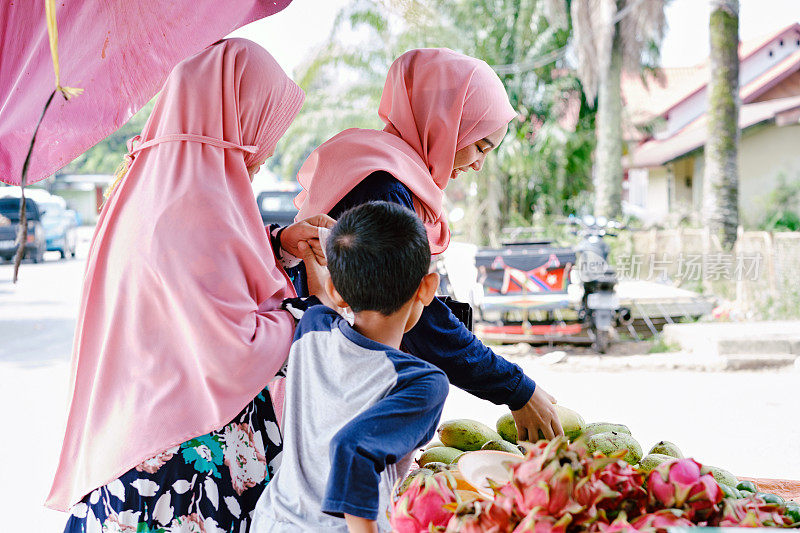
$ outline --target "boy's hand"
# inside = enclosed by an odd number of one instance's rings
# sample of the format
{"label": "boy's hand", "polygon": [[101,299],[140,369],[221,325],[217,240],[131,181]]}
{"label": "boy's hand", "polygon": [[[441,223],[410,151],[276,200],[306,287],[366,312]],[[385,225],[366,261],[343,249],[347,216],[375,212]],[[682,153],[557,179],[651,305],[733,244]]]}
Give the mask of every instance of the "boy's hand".
{"label": "boy's hand", "polygon": [[378,533],[377,522],[375,521],[351,515],[345,513],[344,516],[350,533]]}
{"label": "boy's hand", "polygon": [[298,257],[304,260],[306,270],[307,280],[307,284],[309,295],[315,295],[324,305],[335,309],[335,305],[332,301],[325,287],[326,282],[329,275],[327,268],[320,263],[319,258],[314,250],[304,241],[299,241],[298,246]]}
{"label": "boy's hand", "polygon": [[540,438],[538,433],[540,429],[546,438],[551,439],[555,436],[564,434],[554,406],[556,399],[546,392],[537,384],[530,400],[522,408],[511,412],[516,423],[519,440],[535,442]]}
{"label": "boy's hand", "polygon": [[327,264],[324,253],[319,240],[319,228],[330,228],[335,224],[335,220],[323,214],[313,216],[292,224],[284,228],[280,235],[281,247],[295,257],[302,258],[302,253],[298,246],[300,242],[306,243],[311,249],[316,257],[318,262],[324,266]]}

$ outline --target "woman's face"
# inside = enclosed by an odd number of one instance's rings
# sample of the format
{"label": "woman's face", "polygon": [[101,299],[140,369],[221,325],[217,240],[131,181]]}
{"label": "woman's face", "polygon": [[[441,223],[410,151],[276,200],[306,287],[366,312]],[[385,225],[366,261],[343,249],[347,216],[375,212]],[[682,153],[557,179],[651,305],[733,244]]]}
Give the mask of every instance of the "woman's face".
{"label": "woman's face", "polygon": [[455,154],[453,171],[451,175],[451,179],[456,179],[459,173],[466,171],[471,168],[477,172],[481,169],[485,158],[487,154],[498,146],[507,132],[508,125],[503,125],[501,128],[474,143],[459,150]]}

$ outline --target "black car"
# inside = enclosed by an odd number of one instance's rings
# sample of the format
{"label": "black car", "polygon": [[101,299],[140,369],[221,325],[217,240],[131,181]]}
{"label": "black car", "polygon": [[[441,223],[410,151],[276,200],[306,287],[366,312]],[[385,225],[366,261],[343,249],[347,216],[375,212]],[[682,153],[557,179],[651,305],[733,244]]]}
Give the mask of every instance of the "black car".
{"label": "black car", "polygon": [[263,222],[265,226],[274,223],[284,226],[293,223],[298,210],[294,205],[293,201],[298,192],[295,190],[283,190],[279,191],[264,191],[258,194],[257,201]]}
{"label": "black car", "polygon": [[[22,202],[19,198],[8,197],[0,199],[0,257],[6,260],[10,260],[15,256],[17,249],[16,241],[19,223],[19,209]],[[25,257],[30,258],[34,263],[42,262],[46,246],[45,234],[41,219],[41,213],[37,203],[30,198],[26,198],[26,215],[28,227],[27,236],[27,241],[25,245]]]}

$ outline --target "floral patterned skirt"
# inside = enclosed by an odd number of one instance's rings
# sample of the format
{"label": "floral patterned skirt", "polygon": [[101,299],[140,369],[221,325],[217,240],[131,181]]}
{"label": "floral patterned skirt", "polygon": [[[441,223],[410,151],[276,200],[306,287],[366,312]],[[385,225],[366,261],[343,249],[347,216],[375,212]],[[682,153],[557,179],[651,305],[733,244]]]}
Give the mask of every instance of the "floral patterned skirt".
{"label": "floral patterned skirt", "polygon": [[167,450],[133,468],[117,479],[93,491],[72,507],[64,533],[108,533],[112,532],[161,533],[243,533],[249,530],[252,512],[258,499],[279,463],[282,441],[268,389],[264,389],[236,418],[223,428],[190,440]]}

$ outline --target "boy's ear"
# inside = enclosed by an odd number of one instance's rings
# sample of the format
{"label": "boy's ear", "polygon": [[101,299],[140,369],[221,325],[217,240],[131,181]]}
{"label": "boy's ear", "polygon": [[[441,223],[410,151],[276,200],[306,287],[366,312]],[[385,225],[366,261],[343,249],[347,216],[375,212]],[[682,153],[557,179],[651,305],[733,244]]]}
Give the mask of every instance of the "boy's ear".
{"label": "boy's ear", "polygon": [[325,284],[325,289],[328,296],[334,305],[341,308],[345,308],[350,307],[344,300],[335,288],[335,287],[330,276],[327,276]]}
{"label": "boy's ear", "polygon": [[425,306],[429,305],[434,297],[439,284],[439,276],[437,272],[432,272],[424,275],[417,292],[417,297]]}

